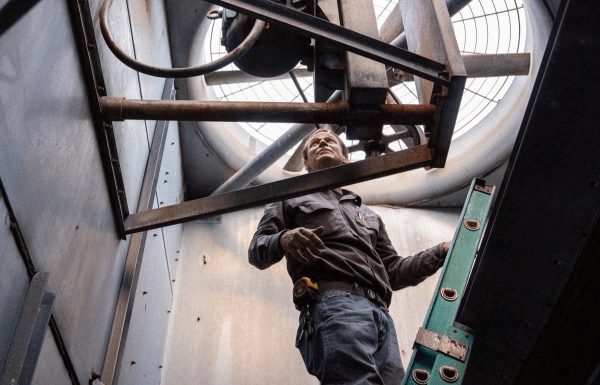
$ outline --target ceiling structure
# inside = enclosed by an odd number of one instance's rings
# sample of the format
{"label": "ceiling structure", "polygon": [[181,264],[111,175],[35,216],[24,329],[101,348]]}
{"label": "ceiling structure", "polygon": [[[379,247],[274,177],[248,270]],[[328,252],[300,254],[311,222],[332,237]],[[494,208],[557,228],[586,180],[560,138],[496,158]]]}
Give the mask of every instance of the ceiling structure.
{"label": "ceiling structure", "polygon": [[[484,53],[529,52],[531,57],[529,76],[503,77],[472,78],[468,81],[447,163],[444,169],[415,170],[350,187],[372,204],[414,205],[423,202],[439,204],[440,198],[464,189],[474,176],[488,175],[503,165],[508,159],[545,45],[552,21],[543,3],[529,0],[524,2],[502,1],[473,1],[454,15],[453,24],[459,38],[459,46],[463,54]],[[249,163],[285,130],[286,126],[208,122],[187,123],[182,132],[185,138],[183,150],[189,198],[196,198],[210,194],[235,172]],[[218,56],[220,51],[215,41],[218,29],[210,19],[198,23],[182,22],[191,12],[186,13],[173,9],[172,20],[178,20],[178,35],[188,36],[188,40],[175,38],[176,66],[194,66]],[[179,88],[185,90],[186,97],[193,100],[214,100],[220,98],[230,100],[258,99],[275,94],[273,82],[264,81],[238,84],[223,84],[218,73],[179,82]],[[266,183],[298,175],[298,168],[287,167],[286,163],[293,150],[288,149],[287,154],[255,178],[254,183]],[[403,103],[414,103],[414,82],[406,81],[397,85],[393,89]],[[279,93],[289,100],[299,100],[300,96],[289,81],[276,80],[281,86]],[[380,9],[381,19],[398,17],[392,4],[388,0]],[[205,14],[211,9],[210,5],[194,4],[194,14]],[[301,75],[298,80],[310,96],[310,80]],[[444,203],[453,206],[461,206],[465,196],[458,194],[454,202]],[[352,155],[355,160],[363,158],[365,154],[360,151]],[[501,72],[502,65],[489,69],[488,73]],[[390,146],[395,149],[406,146],[397,142]]]}

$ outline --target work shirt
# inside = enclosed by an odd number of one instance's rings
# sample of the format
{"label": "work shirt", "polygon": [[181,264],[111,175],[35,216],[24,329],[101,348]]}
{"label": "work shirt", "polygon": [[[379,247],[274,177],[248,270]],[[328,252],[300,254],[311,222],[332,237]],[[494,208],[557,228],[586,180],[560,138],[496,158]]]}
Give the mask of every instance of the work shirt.
{"label": "work shirt", "polygon": [[253,237],[249,249],[249,262],[260,269],[264,269],[280,261],[284,256],[284,252],[278,240],[284,231],[300,227],[311,229],[323,226],[324,230],[319,236],[325,246],[313,265],[305,265],[298,261],[291,255],[286,255],[288,272],[293,282],[305,276],[316,282],[323,281],[342,281],[373,289],[389,304],[391,300],[392,291],[420,283],[443,265],[446,254],[441,244],[409,257],[400,257],[391,243],[384,224],[378,215],[362,204],[360,197],[351,191],[343,190],[343,195],[339,200],[332,191],[321,192],[266,205],[264,214]]}

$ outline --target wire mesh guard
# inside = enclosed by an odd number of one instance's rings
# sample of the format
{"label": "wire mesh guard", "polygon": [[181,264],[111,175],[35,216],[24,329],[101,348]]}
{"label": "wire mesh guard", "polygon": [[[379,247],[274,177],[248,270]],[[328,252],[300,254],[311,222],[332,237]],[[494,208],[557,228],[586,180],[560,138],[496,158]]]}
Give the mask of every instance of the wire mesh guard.
{"label": "wire mesh guard", "polygon": [[[525,19],[525,11],[521,0],[473,0],[455,15],[451,18],[460,51],[464,55],[487,54],[520,53],[524,52],[526,34]],[[453,135],[454,140],[475,126],[496,107],[512,83],[514,76],[496,76],[498,77],[468,78],[462,99]],[[292,78],[288,77],[277,80],[262,80],[250,82],[228,82],[210,86],[218,99],[224,101],[252,101],[303,102],[302,96]],[[256,123],[240,122],[239,124],[254,137],[268,145],[290,128],[292,124],[286,123]],[[215,60],[227,54],[221,43],[221,20],[214,21],[208,34],[204,54],[207,60]],[[418,103],[414,81],[406,81],[392,87],[392,91],[402,104],[414,104]],[[373,0],[379,29],[399,0]],[[310,103],[314,101],[312,77],[297,77],[299,86]],[[351,149],[350,161],[364,160],[365,154],[355,141],[346,141],[342,133],[342,137]],[[388,144],[390,149],[396,151],[407,148],[410,144],[399,139]],[[384,126],[383,135],[393,135],[396,130],[389,126]],[[238,69],[232,64],[220,71],[230,71]]]}

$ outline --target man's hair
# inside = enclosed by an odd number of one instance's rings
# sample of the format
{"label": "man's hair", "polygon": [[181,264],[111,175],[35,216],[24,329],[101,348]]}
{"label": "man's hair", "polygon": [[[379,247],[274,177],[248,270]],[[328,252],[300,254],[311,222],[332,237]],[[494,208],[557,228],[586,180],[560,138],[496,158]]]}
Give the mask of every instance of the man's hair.
{"label": "man's hair", "polygon": [[348,156],[349,152],[347,147],[341,138],[334,132],[326,128],[319,128],[311,134],[309,136],[304,144],[302,151],[303,158],[304,162],[308,160],[308,150],[310,141],[313,136],[319,133],[327,132],[333,135],[337,140],[342,150],[342,154],[345,156]]}

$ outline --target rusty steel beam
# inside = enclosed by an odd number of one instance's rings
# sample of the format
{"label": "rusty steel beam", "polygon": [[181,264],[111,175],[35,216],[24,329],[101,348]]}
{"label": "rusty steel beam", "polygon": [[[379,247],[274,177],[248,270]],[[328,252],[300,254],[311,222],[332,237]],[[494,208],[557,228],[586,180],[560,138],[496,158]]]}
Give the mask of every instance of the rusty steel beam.
{"label": "rusty steel beam", "polygon": [[86,90],[91,116],[91,121],[94,126],[104,173],[112,208],[115,224],[120,238],[125,240],[124,227],[124,219],[129,213],[128,205],[115,136],[114,128],[110,120],[103,118],[100,105],[101,98],[107,96],[107,91],[94,32],[94,21],[91,13],[89,1],[85,0],[77,1],[68,1],[70,16]]}
{"label": "rusty steel beam", "polygon": [[432,124],[436,106],[427,104],[421,105],[413,105],[383,104],[370,109],[352,109],[347,102],[333,103],[299,103],[277,102],[232,102],[210,101],[206,102],[179,100],[175,101],[141,100],[129,100],[122,97],[102,97],[100,103],[104,118],[115,121],[130,120],[165,120],[188,121],[266,122],[317,123],[324,123],[344,125],[360,123],[403,124]]}
{"label": "rusty steel beam", "polygon": [[214,216],[222,214],[308,194],[320,191],[344,186],[422,167],[428,166],[432,158],[431,152],[425,144],[402,151],[370,158],[357,162],[339,166],[290,178],[275,182],[213,196],[198,199],[149,211],[132,214],[126,219],[125,226],[128,234]]}

